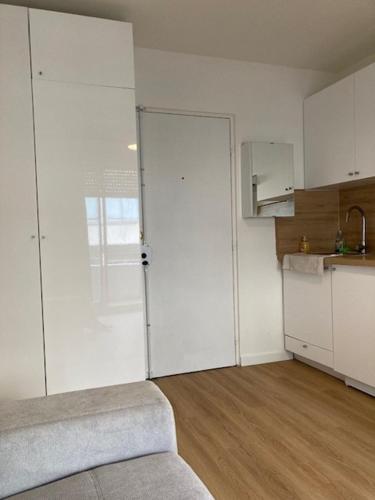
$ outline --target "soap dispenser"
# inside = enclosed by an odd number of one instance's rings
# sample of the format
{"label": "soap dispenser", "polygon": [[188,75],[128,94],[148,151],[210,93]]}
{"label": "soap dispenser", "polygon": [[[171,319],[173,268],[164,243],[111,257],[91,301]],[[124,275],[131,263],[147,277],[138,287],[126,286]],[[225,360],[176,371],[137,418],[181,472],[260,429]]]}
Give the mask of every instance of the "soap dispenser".
{"label": "soap dispenser", "polygon": [[305,234],[301,238],[299,245],[299,251],[303,253],[309,253],[310,249],[310,245]]}
{"label": "soap dispenser", "polygon": [[335,253],[339,254],[343,253],[344,245],[343,231],[340,229],[339,228],[336,235],[335,246]]}

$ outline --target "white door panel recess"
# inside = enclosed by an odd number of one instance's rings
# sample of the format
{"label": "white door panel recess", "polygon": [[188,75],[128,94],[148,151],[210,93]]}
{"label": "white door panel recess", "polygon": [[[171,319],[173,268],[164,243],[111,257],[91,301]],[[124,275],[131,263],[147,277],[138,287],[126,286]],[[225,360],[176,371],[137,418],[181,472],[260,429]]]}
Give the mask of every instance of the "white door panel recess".
{"label": "white door panel recess", "polygon": [[150,372],[153,377],[234,365],[235,358],[233,271],[231,195],[230,140],[230,120],[225,118],[142,111],[140,115],[141,130],[143,181],[143,199],[145,242],[152,247],[152,260],[146,267],[147,298],[148,306]]}

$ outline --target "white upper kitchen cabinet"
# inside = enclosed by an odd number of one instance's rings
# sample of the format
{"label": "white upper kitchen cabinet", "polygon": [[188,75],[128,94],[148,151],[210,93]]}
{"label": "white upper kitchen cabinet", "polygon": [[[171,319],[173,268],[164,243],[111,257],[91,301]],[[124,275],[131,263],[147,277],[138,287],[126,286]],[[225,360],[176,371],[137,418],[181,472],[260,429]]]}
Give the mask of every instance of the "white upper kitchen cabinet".
{"label": "white upper kitchen cabinet", "polygon": [[285,334],[296,339],[303,341],[320,348],[329,350],[333,350],[332,333],[331,285],[331,271],[325,270],[323,276],[284,270],[283,275],[284,297],[284,328]]}
{"label": "white upper kitchen cabinet", "polygon": [[127,88],[134,88],[133,36],[132,35],[132,24],[116,21],[75,15],[41,10],[30,9],[30,29],[33,79],[37,79]]}
{"label": "white upper kitchen cabinet", "polygon": [[338,266],[333,275],[333,321],[334,343],[334,367],[336,371],[365,384],[375,387],[375,309],[374,305],[375,289],[375,268],[363,267]]}
{"label": "white upper kitchen cabinet", "polygon": [[28,14],[26,8],[4,5],[0,5],[0,225],[1,229],[0,246],[0,399],[36,397],[45,395],[45,385],[41,293],[40,282],[34,145],[28,29]]}
{"label": "white upper kitchen cabinet", "polygon": [[310,189],[349,181],[356,178],[355,153],[354,108],[354,76],[351,75],[306,99],[304,103],[304,137],[305,159],[305,188]]}
{"label": "white upper kitchen cabinet", "polygon": [[355,81],[355,123],[356,145],[356,168],[358,178],[375,177],[375,143],[374,139],[375,133],[375,64],[373,64],[359,71],[354,75]]}

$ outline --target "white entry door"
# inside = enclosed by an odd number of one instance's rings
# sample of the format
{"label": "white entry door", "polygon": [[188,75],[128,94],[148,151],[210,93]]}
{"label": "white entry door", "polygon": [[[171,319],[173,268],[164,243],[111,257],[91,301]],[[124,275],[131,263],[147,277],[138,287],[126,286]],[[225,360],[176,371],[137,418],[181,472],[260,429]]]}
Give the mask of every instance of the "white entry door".
{"label": "white entry door", "polygon": [[134,146],[136,142],[136,129],[134,91],[125,89],[34,80],[36,146],[41,244],[41,253],[47,384],[47,394],[136,381],[145,378],[143,273],[140,258],[139,206],[139,190],[137,156]]}
{"label": "white entry door", "polygon": [[152,259],[146,270],[150,372],[150,376],[154,377],[234,365],[235,361],[232,224],[231,205],[230,130],[230,119],[144,111],[140,113],[143,179],[143,201],[145,241],[152,249]]}

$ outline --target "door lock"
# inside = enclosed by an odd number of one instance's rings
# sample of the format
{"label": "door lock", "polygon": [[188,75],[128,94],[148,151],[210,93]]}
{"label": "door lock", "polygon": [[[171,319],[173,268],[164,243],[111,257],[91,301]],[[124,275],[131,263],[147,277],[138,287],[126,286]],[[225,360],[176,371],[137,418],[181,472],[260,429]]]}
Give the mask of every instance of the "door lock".
{"label": "door lock", "polygon": [[143,266],[143,267],[147,268],[149,265],[152,259],[152,250],[150,246],[145,244],[146,245],[141,245],[141,262]]}

